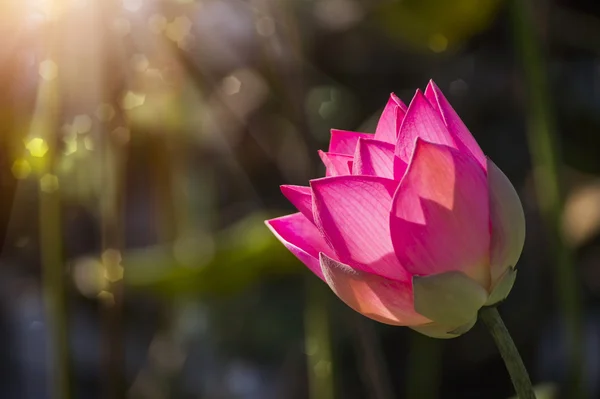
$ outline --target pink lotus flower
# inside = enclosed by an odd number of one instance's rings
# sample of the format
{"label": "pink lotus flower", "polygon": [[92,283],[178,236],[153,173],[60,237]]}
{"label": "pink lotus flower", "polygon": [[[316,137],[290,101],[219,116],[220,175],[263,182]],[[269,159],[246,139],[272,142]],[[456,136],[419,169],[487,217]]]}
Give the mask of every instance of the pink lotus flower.
{"label": "pink lotus flower", "polygon": [[300,212],[266,221],[267,225],[280,241],[349,306],[366,316],[387,324],[408,326],[426,335],[441,338],[455,337],[469,330],[476,322],[478,309],[505,300],[516,278],[515,266],[523,248],[525,233],[524,213],[519,198],[507,177],[486,157],[473,137],[437,86],[431,80],[424,93],[418,89],[408,108],[393,93],[385,107],[374,134],[332,130],[328,152],[319,152],[327,171],[326,177],[310,181],[310,187],[283,185],[282,192]]}

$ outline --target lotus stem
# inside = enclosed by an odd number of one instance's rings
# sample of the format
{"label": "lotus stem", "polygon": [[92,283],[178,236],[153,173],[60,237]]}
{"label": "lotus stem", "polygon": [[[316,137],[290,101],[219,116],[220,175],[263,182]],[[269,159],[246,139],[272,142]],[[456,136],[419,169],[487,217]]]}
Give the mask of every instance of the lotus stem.
{"label": "lotus stem", "polygon": [[489,330],[503,359],[519,399],[536,399],[534,391],[527,371],[524,365],[520,355],[498,311],[495,307],[485,307],[480,310],[479,314],[480,318]]}

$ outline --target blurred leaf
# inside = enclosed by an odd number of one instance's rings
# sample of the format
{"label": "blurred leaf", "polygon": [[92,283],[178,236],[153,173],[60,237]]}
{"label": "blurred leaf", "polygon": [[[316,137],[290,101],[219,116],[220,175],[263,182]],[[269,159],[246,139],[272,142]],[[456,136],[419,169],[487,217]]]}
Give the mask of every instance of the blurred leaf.
{"label": "blurred leaf", "polygon": [[[556,385],[552,383],[543,383],[538,385],[534,387],[534,391],[537,399],[554,399],[558,397],[558,389]],[[517,395],[508,399],[518,399]]]}
{"label": "blurred leaf", "polygon": [[392,37],[404,40],[415,46],[428,48],[436,52],[441,52],[481,31],[490,25],[498,10],[502,0],[403,0],[386,4],[378,8],[375,13],[375,17],[382,26]]}
{"label": "blurred leaf", "polygon": [[[277,274],[303,271],[301,265],[270,232],[264,225],[265,214],[257,213],[246,218],[229,228],[221,232],[214,238],[205,236],[211,243],[199,242],[203,239],[198,236],[198,242],[194,251],[183,256],[177,250],[176,246],[160,246],[128,252],[123,256],[123,265],[125,269],[125,281],[128,286],[141,289],[147,289],[170,295],[191,293],[212,294],[223,294],[232,293],[242,289],[267,273]],[[211,242],[216,243],[213,248]]]}

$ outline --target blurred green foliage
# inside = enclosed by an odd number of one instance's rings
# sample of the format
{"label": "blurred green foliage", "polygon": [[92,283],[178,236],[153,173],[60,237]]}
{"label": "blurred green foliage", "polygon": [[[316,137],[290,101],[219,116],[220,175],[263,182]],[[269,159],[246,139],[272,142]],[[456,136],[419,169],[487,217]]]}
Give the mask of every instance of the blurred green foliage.
{"label": "blurred green foliage", "polygon": [[164,245],[127,252],[123,257],[124,274],[125,283],[132,288],[147,290],[170,296],[185,295],[193,293],[212,295],[231,294],[243,289],[268,273],[277,274],[285,274],[299,272],[305,268],[280,243],[264,225],[264,220],[268,218],[264,213],[254,213],[217,234],[214,238],[206,235],[205,239],[211,241],[206,245],[197,242],[178,250],[177,245],[171,246]]}
{"label": "blurred green foliage", "polygon": [[417,47],[430,49],[435,52],[441,52],[480,32],[489,26],[502,4],[502,0],[404,0],[381,5],[374,14],[378,23],[392,38],[400,39]]}

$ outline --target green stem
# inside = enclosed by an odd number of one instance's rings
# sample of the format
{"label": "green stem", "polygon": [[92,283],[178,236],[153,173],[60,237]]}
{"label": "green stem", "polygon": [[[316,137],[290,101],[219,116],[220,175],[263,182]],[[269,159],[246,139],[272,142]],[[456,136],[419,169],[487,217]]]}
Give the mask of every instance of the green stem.
{"label": "green stem", "polygon": [[71,389],[71,368],[69,352],[69,343],[66,272],[63,254],[63,249],[61,211],[61,198],[58,180],[54,172],[56,157],[55,138],[54,134],[57,130],[56,117],[59,113],[58,101],[59,95],[56,79],[51,81],[41,81],[38,90],[36,108],[31,122],[30,137],[36,137],[43,138],[48,146],[48,151],[43,158],[42,171],[39,181],[39,247],[41,259],[43,291],[49,335],[48,340],[48,353],[51,360],[51,368],[49,372],[52,399],[68,399],[72,396]]}
{"label": "green stem", "polygon": [[581,300],[571,251],[563,242],[561,234],[561,218],[563,203],[560,173],[561,169],[561,162],[550,105],[550,97],[544,64],[543,53],[535,18],[539,13],[535,13],[530,1],[512,0],[512,15],[515,31],[515,44],[519,51],[524,75],[524,83],[528,96],[528,126],[527,133],[534,171],[534,181],[537,199],[545,226],[548,232],[549,246],[554,251],[555,267],[555,278],[559,303],[565,321],[567,338],[568,398],[585,398],[582,381],[582,365],[584,357]]}
{"label": "green stem", "polygon": [[357,355],[361,369],[361,375],[370,399],[390,399],[394,398],[392,386],[386,366],[383,352],[380,341],[372,321],[353,311],[348,311],[348,318],[350,322],[350,327],[354,334],[357,344]]}
{"label": "green stem", "polygon": [[60,199],[58,191],[48,192],[40,191],[40,245],[42,262],[45,299],[50,336],[49,343],[49,350],[52,361],[51,373],[52,395],[53,399],[70,399],[70,369],[68,335],[67,305],[64,267],[62,256],[60,210]]}
{"label": "green stem", "polygon": [[434,399],[439,397],[442,354],[442,342],[428,337],[416,332],[410,331],[410,346],[407,363],[408,364],[407,371],[406,394],[406,399]]}
{"label": "green stem", "polygon": [[479,314],[480,318],[487,327],[494,340],[503,359],[519,399],[536,399],[528,373],[523,363],[519,353],[506,327],[503,322],[499,313],[495,307],[485,307],[480,310]]}
{"label": "green stem", "polygon": [[326,293],[320,281],[308,281],[305,316],[305,350],[307,355],[307,359],[309,387],[309,397],[312,399],[334,399],[334,391],[332,373],[332,362],[329,327],[328,312],[326,305],[327,299]]}

